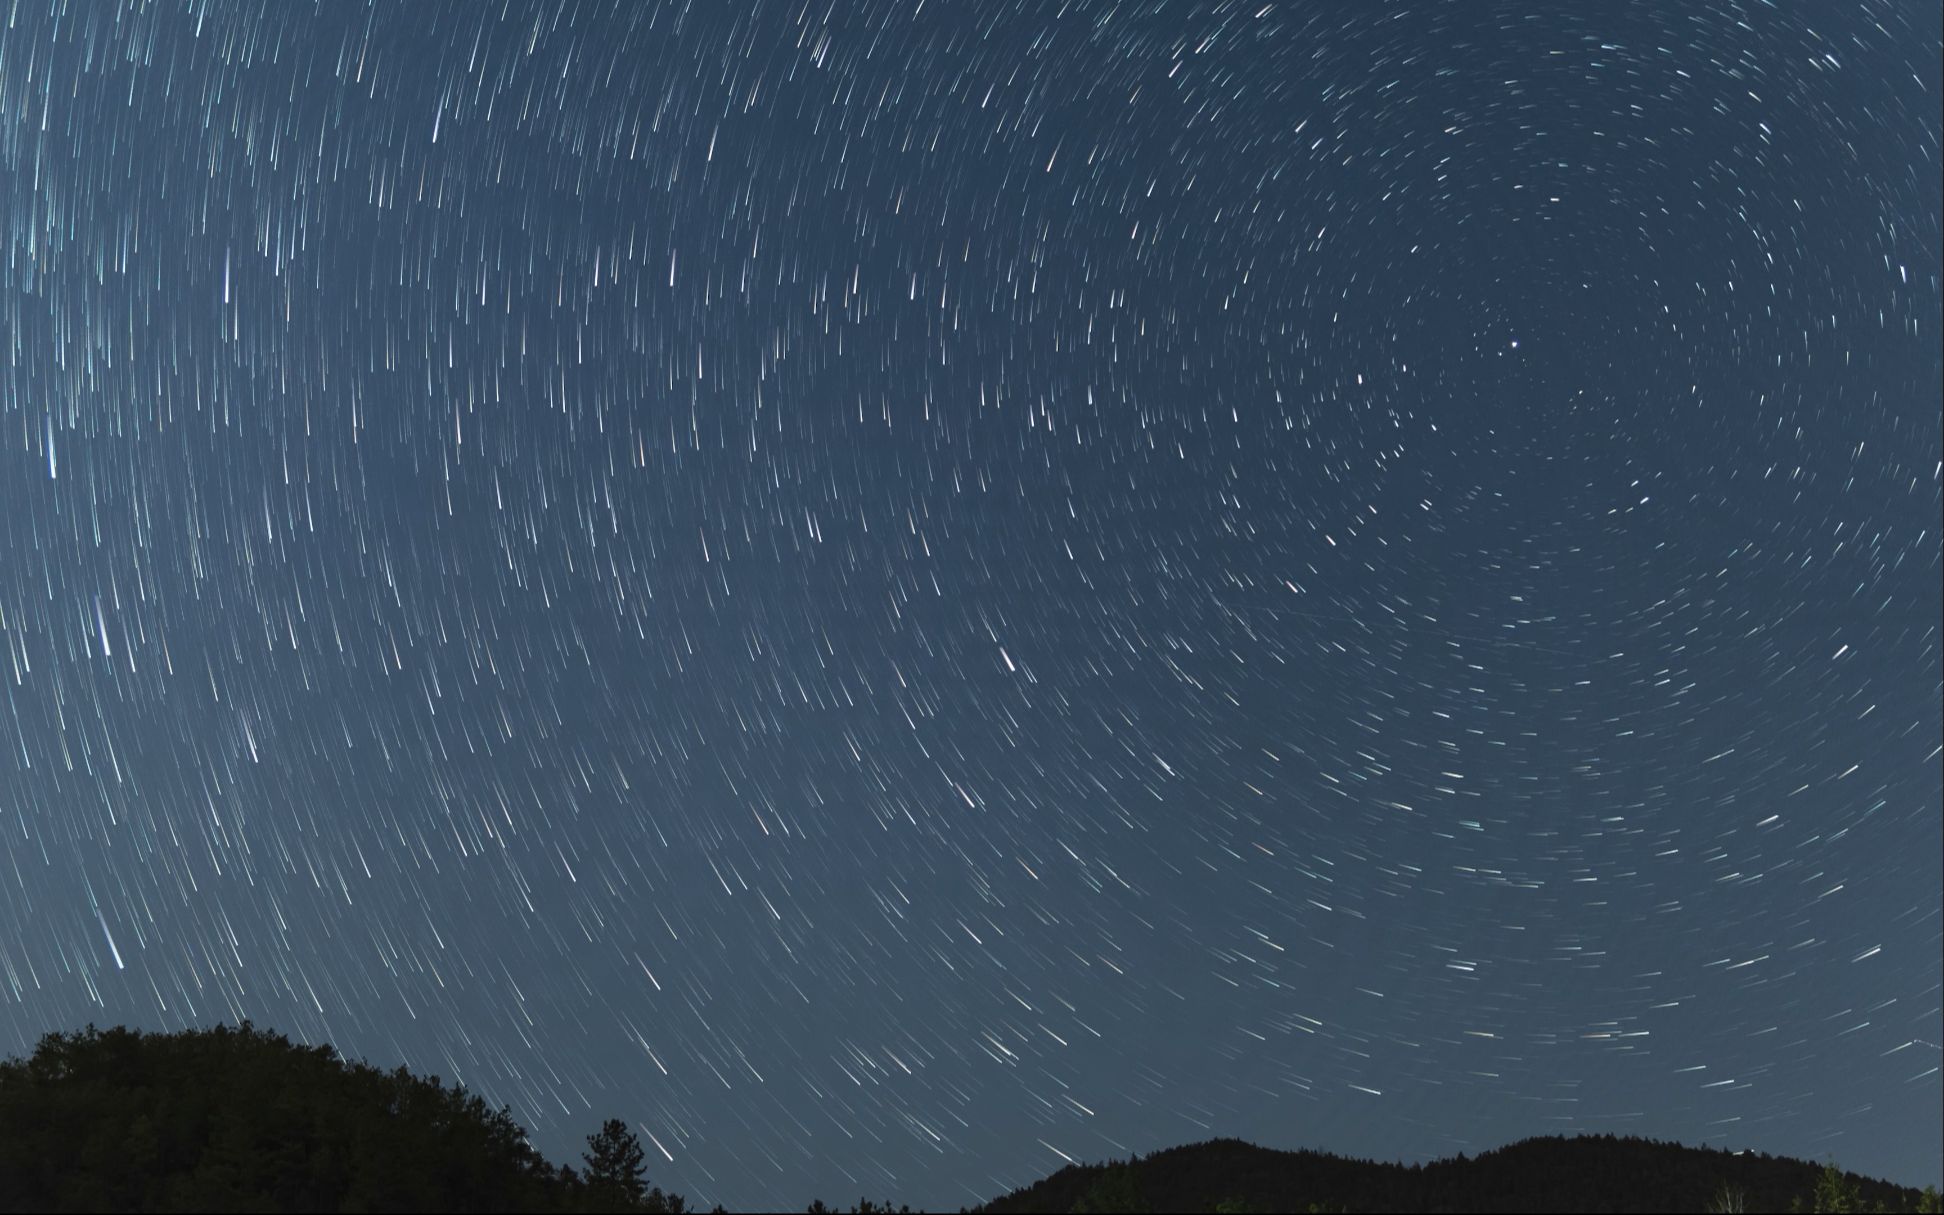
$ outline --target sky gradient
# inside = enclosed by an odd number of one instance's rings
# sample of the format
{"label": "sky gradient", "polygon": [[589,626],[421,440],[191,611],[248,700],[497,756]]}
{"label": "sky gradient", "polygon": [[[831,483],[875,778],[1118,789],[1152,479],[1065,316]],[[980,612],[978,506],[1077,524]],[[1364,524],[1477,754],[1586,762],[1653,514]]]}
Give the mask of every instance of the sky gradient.
{"label": "sky gradient", "polygon": [[1823,1158],[1912,1185],[1940,1179],[1940,988],[1940,6],[1932,4],[823,3],[21,3],[0,30],[0,647],[0,1052],[91,1021],[162,1029],[243,1018],[505,1101],[555,1160],[611,1115],[643,1134],[655,1184],[736,1208],[877,1196],[954,1209],[1080,1161],[1215,1136],[1415,1161],[1544,1133],[1617,1132]]}

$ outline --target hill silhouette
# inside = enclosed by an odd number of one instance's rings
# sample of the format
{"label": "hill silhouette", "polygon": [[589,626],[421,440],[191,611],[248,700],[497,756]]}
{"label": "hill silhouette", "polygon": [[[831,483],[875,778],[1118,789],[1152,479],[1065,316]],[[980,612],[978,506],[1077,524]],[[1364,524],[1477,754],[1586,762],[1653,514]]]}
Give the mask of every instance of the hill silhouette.
{"label": "hill silhouette", "polygon": [[1317,1152],[1272,1150],[1230,1138],[1169,1149],[1125,1162],[1068,1167],[978,1209],[995,1215],[1030,1212],[1278,1212],[1327,1211],[1493,1213],[1612,1212],[1937,1210],[1935,1190],[1919,1191],[1790,1158],[1707,1149],[1611,1135],[1528,1139],[1469,1159],[1463,1156],[1412,1166],[1353,1159]]}
{"label": "hill silhouette", "polygon": [[[624,1122],[610,1119],[591,1135],[579,1169],[551,1164],[536,1151],[510,1112],[439,1080],[347,1061],[328,1046],[302,1046],[246,1023],[158,1035],[121,1028],[46,1035],[30,1058],[0,1061],[0,1211],[397,1211],[684,1212],[685,1200],[647,1185],[641,1146]],[[1530,1139],[1478,1156],[1410,1166],[1266,1149],[1230,1138],[1176,1148],[1124,1162],[1069,1167],[978,1209],[987,1212],[1205,1211],[1610,1212],[1724,1210],[1939,1211],[1936,1189],[1923,1192],[1793,1159],[1604,1136]],[[891,1205],[859,1202],[851,1212],[891,1212]]]}
{"label": "hill silhouette", "polygon": [[441,1081],[345,1061],[329,1046],[306,1047],[245,1024],[156,1035],[121,1028],[44,1036],[31,1058],[0,1063],[0,1211],[682,1211],[683,1200],[644,1186],[639,1148],[623,1123],[611,1122],[590,1138],[586,1169],[557,1168],[540,1156],[509,1112]]}

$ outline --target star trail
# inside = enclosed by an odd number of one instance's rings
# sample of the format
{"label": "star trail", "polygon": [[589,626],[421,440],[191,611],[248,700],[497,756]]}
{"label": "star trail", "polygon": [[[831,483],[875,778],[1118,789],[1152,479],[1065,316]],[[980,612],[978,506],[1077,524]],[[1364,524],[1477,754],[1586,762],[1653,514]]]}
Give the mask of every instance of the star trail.
{"label": "star trail", "polygon": [[244,1019],[504,1101],[556,1161],[609,1116],[640,1130],[654,1183],[733,1209],[872,1195],[955,1209],[1061,1166],[1217,1136],[1417,1161],[1542,1133],[1615,1132],[1806,1156],[1918,1186],[1940,1177],[1940,819],[1940,8],[1921,2],[1842,5],[804,0],[427,3],[18,0],[0,31],[0,689],[0,1053],[89,1022],[167,1029]]}

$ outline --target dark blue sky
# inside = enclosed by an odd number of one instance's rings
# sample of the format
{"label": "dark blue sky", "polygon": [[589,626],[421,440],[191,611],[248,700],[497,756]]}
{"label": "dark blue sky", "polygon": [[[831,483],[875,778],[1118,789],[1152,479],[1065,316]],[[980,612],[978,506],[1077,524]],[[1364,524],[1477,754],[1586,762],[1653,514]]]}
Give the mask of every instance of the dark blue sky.
{"label": "dark blue sky", "polygon": [[1086,3],[21,4],[0,36],[0,643],[0,1051],[91,1021],[163,1028],[242,1018],[464,1083],[512,1109],[557,1160],[609,1115],[643,1132],[655,1182],[733,1208],[872,1195],[953,1208],[1082,1161],[1220,1135],[1414,1161],[1542,1133],[1617,1132],[1811,1156],[1917,1185],[1940,1177],[1940,19],[1938,5]]}

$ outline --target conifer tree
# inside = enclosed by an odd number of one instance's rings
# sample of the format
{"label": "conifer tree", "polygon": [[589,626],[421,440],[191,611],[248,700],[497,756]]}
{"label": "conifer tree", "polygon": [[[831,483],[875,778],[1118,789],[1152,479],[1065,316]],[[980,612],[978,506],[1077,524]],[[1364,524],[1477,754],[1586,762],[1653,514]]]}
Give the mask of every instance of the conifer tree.
{"label": "conifer tree", "polygon": [[619,1193],[631,1202],[638,1202],[646,1196],[645,1153],[638,1139],[621,1119],[606,1120],[599,1131],[588,1136],[588,1150],[583,1156],[586,1180],[590,1186]]}

